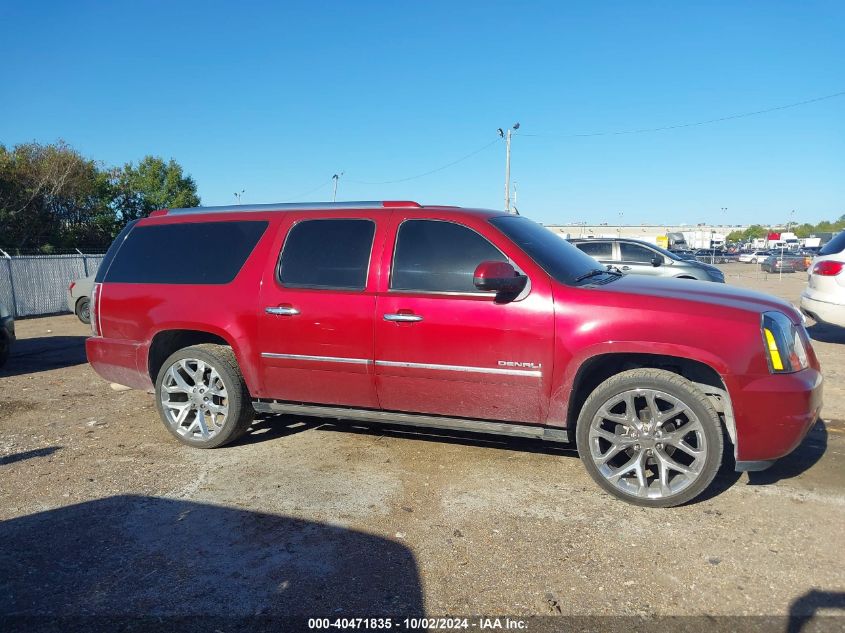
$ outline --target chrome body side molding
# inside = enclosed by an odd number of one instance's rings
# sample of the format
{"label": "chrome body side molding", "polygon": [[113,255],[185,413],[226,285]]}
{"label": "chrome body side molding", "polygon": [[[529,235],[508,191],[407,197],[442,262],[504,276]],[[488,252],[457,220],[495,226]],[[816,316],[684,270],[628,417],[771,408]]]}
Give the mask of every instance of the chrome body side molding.
{"label": "chrome body side molding", "polygon": [[401,361],[376,360],[374,365],[379,366],[439,370],[472,373],[478,373],[533,377],[538,378],[542,377],[542,372],[537,370],[528,370],[466,366],[417,363]]}
{"label": "chrome body side molding", "polygon": [[308,361],[321,362],[331,362],[338,363],[359,364],[367,365],[373,362],[368,359],[341,357],[318,356],[276,353],[263,352],[261,355],[263,358],[280,359]]}

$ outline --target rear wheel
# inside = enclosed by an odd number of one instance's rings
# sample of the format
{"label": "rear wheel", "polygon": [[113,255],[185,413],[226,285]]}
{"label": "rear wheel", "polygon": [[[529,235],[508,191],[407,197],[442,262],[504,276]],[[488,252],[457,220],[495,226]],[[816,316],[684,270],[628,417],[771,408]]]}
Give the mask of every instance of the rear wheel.
{"label": "rear wheel", "polygon": [[166,427],[177,439],[188,445],[200,448],[215,448],[236,440],[247,431],[254,417],[254,412],[249,394],[233,352],[229,346],[202,344],[181,349],[170,356],[164,363],[158,375],[155,386],[156,404],[160,415]]}
{"label": "rear wheel", "polygon": [[601,487],[616,497],[636,505],[658,507],[673,507],[697,497],[712,481],[722,461],[723,444],[719,417],[709,400],[693,383],[674,373],[655,369],[636,369],[621,373],[605,381],[589,396],[579,416],[576,431],[577,448],[588,472]]}
{"label": "rear wheel", "polygon": [[90,324],[91,315],[90,314],[90,298],[84,297],[79,300],[76,304],[75,312],[77,316],[81,322],[86,324]]}

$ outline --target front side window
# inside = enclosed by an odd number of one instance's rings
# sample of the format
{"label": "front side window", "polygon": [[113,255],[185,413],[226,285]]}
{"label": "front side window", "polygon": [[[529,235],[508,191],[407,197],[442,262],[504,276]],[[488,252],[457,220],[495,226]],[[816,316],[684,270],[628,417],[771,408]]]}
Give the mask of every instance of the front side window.
{"label": "front side window", "polygon": [[597,259],[603,259],[608,260],[612,259],[612,244],[609,242],[580,242],[575,244],[581,251]]}
{"label": "front side window", "polygon": [[473,275],[478,265],[484,261],[507,261],[506,257],[486,239],[476,232],[466,227],[450,222],[434,220],[406,220],[399,227],[391,277],[391,289],[411,291],[478,293],[473,283]]}
{"label": "front side window", "polygon": [[620,242],[620,258],[622,262],[651,263],[656,254],[655,252],[641,245],[632,243]]}
{"label": "front side window", "polygon": [[362,219],[316,219],[297,222],[291,229],[282,250],[279,269],[279,280],[285,287],[348,290],[363,290],[366,286],[367,275],[375,230],[374,221]]}

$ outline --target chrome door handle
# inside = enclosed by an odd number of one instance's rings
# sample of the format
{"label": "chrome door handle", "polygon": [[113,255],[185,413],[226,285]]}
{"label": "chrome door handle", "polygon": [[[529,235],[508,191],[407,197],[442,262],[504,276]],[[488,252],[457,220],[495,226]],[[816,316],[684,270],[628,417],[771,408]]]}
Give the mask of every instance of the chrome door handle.
{"label": "chrome door handle", "polygon": [[300,314],[299,310],[293,307],[285,306],[279,306],[277,307],[266,307],[265,312],[272,315],[291,316]]}
{"label": "chrome door handle", "polygon": [[418,322],[423,320],[423,317],[419,315],[404,313],[389,313],[383,315],[384,320],[388,321],[397,322]]}
{"label": "chrome door handle", "polygon": [[632,268],[629,266],[624,266],[623,265],[622,270],[629,270]]}

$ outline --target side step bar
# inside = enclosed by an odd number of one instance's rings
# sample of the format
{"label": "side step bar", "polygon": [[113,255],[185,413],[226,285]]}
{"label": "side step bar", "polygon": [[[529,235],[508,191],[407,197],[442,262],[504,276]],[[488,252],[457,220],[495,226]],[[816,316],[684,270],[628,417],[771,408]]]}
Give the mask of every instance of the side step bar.
{"label": "side step bar", "polygon": [[568,432],[564,429],[544,426],[449,417],[338,407],[258,400],[252,403],[256,412],[288,414],[397,425],[464,431],[536,439],[555,442],[569,442]]}

